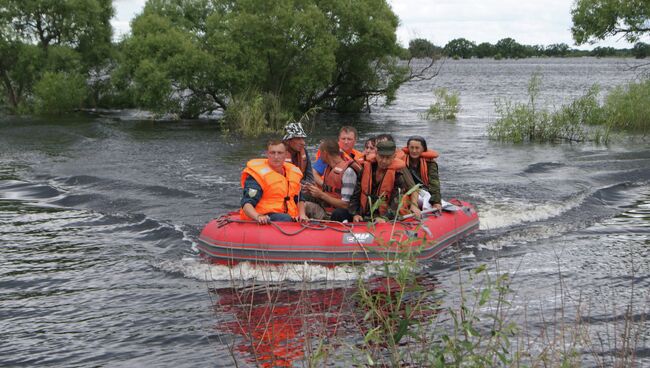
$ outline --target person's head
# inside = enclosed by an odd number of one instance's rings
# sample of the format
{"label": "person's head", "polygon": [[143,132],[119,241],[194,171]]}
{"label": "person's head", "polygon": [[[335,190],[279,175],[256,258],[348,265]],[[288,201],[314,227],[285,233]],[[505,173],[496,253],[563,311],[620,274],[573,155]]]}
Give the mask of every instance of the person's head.
{"label": "person's head", "polygon": [[379,169],[386,169],[390,166],[394,159],[396,155],[396,144],[392,141],[386,140],[377,143],[377,152],[376,159]]}
{"label": "person's head", "polygon": [[427,151],[427,146],[426,141],[423,137],[419,136],[410,136],[407,141],[407,147],[409,152],[409,156],[413,159],[418,159],[424,151]]}
{"label": "person's head", "polygon": [[299,122],[291,122],[284,127],[285,133],[283,140],[287,146],[291,150],[299,152],[303,150],[305,146],[305,140],[304,140],[307,136],[304,130]]}
{"label": "person's head", "polygon": [[358,135],[357,136],[357,131],[354,127],[348,126],[344,126],[339,130],[338,142],[340,149],[346,152],[350,152],[354,147],[356,143]]}
{"label": "person's head", "polygon": [[319,148],[321,153],[321,157],[328,165],[332,166],[335,164],[336,158],[340,158],[339,146],[337,141],[333,139],[326,139],[321,142]]}
{"label": "person's head", "polygon": [[377,135],[376,138],[375,137],[377,143],[384,141],[388,141],[395,142],[395,141],[392,135],[387,133],[382,133],[384,134]]}
{"label": "person's head", "polygon": [[372,137],[374,138],[370,138],[364,142],[364,154],[367,155],[373,154],[376,153],[376,138]]}
{"label": "person's head", "polygon": [[266,153],[269,164],[274,170],[280,170],[284,164],[285,160],[287,154],[285,145],[281,140],[273,139],[267,142],[267,151]]}

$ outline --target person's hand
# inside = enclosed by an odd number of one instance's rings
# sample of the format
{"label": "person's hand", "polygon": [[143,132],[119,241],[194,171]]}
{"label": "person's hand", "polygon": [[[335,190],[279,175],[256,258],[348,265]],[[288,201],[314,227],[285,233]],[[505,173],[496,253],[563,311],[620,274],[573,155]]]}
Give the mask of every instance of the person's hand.
{"label": "person's hand", "polygon": [[269,224],[270,222],[270,217],[267,215],[258,215],[256,221],[260,224],[264,225],[265,224]]}
{"label": "person's hand", "polygon": [[354,215],[353,218],[353,222],[361,222],[363,221],[363,217],[360,215]]}
{"label": "person's hand", "polygon": [[420,209],[417,207],[413,207],[412,206],[411,211],[415,219],[420,220],[422,218],[422,214]]}
{"label": "person's hand", "polygon": [[304,214],[301,214],[295,217],[295,219],[296,222],[301,222],[301,223],[310,221],[308,216]]}
{"label": "person's hand", "polygon": [[317,185],[315,184],[307,184],[305,187],[305,188],[309,194],[315,198],[320,198],[323,192],[321,188]]}
{"label": "person's hand", "polygon": [[375,217],[375,223],[379,224],[384,223],[388,222],[387,221],[385,218],[381,217],[377,217],[376,219]]}
{"label": "person's hand", "polygon": [[438,203],[437,204],[433,204],[432,207],[437,210],[440,211],[442,210],[442,205]]}

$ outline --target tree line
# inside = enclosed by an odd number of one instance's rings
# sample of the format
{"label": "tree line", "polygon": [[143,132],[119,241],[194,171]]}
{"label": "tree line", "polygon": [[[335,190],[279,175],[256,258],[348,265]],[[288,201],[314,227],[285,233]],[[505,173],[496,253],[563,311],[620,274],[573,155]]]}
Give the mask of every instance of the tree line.
{"label": "tree line", "polygon": [[[521,45],[510,37],[493,44],[457,39],[440,48],[423,39],[413,40],[407,50],[397,42],[396,31],[400,21],[386,0],[281,0],[266,2],[254,0],[148,0],[143,10],[131,23],[131,33],[115,42],[110,21],[114,14],[112,0],[0,0],[0,105],[11,114],[65,113],[81,108],[136,108],[183,118],[193,118],[218,111],[236,120],[255,115],[260,123],[272,128],[272,122],[294,118],[314,109],[330,109],[343,112],[366,111],[375,99],[390,104],[402,83],[435,77],[434,56],[427,64],[406,62],[402,59],[445,54],[455,57],[526,57],[534,55],[569,56],[573,52],[565,43],[543,47]],[[574,7],[574,38],[579,44],[621,33],[632,42],[647,34],[648,8],[632,0],[579,0]],[[620,50],[595,48],[593,56],[617,56]],[[648,52],[647,44],[639,42],[635,52]],[[604,21],[593,23],[594,15]],[[249,112],[251,105],[258,110]]]}
{"label": "tree line", "polygon": [[478,43],[462,38],[453,39],[444,46],[436,46],[427,39],[419,38],[410,41],[408,48],[405,52],[408,57],[424,58],[438,55],[450,57],[455,59],[486,58],[503,59],[501,58],[516,59],[534,57],[582,57],[586,56],[601,57],[629,57],[644,58],[650,56],[650,44],[638,41],[633,48],[626,48],[618,49],[611,47],[597,47],[591,50],[583,50],[572,48],[567,43],[559,43],[547,45],[522,45],[512,38],[504,38],[493,44],[488,42]]}

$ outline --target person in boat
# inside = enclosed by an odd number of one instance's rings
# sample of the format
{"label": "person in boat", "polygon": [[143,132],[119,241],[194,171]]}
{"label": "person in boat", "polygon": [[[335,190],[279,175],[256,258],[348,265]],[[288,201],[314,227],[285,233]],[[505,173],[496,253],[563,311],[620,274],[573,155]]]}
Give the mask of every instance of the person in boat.
{"label": "person in boat", "polygon": [[[354,149],[354,147],[358,138],[358,132],[353,126],[344,126],[339,131],[338,142],[341,157],[345,160],[353,160],[362,157],[363,153]],[[320,157],[320,149],[316,154],[317,161],[316,159],[313,166],[315,173],[322,177],[327,165]]]}
{"label": "person in boat", "polygon": [[[417,204],[418,195],[417,190],[406,197],[407,192],[416,185],[403,160],[397,159],[396,146],[393,141],[386,140],[377,143],[377,154],[374,158],[372,154],[363,164],[363,169],[354,194],[350,203],[351,212],[354,213],[353,221],[358,222],[372,217],[378,222],[383,222],[396,216],[411,213],[417,218],[421,218],[421,212]],[[375,213],[371,213],[371,204],[376,203],[380,198],[382,202]],[[400,196],[403,197],[400,203]]]}
{"label": "person in boat", "polygon": [[363,156],[366,157],[370,155],[371,154],[376,154],[376,146],[377,140],[376,142],[376,137],[371,137],[365,141],[364,146]]}
{"label": "person in boat", "polygon": [[352,221],[353,216],[349,209],[349,203],[351,198],[354,193],[361,167],[355,160],[344,160],[340,155],[338,142],[333,139],[326,139],[321,144],[319,148],[321,154],[320,158],[328,165],[324,172],[322,188],[315,184],[308,184],[304,187],[314,201],[305,201],[306,212],[309,218],[320,219],[324,219],[328,214],[331,221]]}
{"label": "person in boat", "polygon": [[[383,133],[376,136],[376,144],[380,143],[378,142],[389,141],[395,143],[395,139],[394,138],[391,134],[387,133]],[[396,151],[396,156],[398,159],[405,160],[405,154],[402,150],[398,149]]]}
{"label": "person in boat", "polygon": [[440,210],[442,208],[441,203],[440,184],[438,170],[438,166],[435,160],[439,155],[436,151],[428,150],[426,140],[420,136],[410,136],[407,141],[407,146],[402,149],[406,153],[405,162],[416,184],[421,184],[422,188],[419,192],[419,200],[420,206],[424,211],[432,208]]}
{"label": "person in boat", "polygon": [[262,158],[249,160],[241,176],[241,183],[243,190],[243,195],[241,201],[240,217],[244,220],[252,220],[262,224],[267,224],[272,221],[285,222],[296,220],[307,221],[304,204],[300,195],[302,174],[301,170],[296,166],[285,161],[287,150],[283,142],[279,140],[270,140],[267,145],[266,159]]}
{"label": "person in boat", "polygon": [[307,136],[300,122],[293,122],[287,124],[285,127],[285,134],[283,138],[283,142],[287,148],[287,156],[286,161],[291,163],[298,167],[304,175],[301,182],[303,186],[308,183],[314,183],[314,176],[311,161],[307,151],[305,149],[305,139]]}

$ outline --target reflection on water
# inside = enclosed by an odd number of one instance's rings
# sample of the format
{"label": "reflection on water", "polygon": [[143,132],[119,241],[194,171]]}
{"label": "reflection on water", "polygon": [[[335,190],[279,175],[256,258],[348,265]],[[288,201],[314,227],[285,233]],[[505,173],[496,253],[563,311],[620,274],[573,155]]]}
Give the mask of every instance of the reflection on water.
{"label": "reflection on water", "polygon": [[324,354],[317,350],[324,348],[323,343],[328,344],[336,336],[342,333],[350,321],[350,314],[353,310],[351,298],[354,288],[335,288],[321,289],[305,283],[294,290],[291,285],[278,285],[268,284],[237,288],[233,287],[209,290],[215,297],[215,312],[219,321],[216,327],[219,331],[239,336],[238,341],[233,342],[232,349],[246,356],[249,361],[263,367],[291,367],[295,362],[303,359],[306,355],[311,359],[316,359],[315,354]]}

